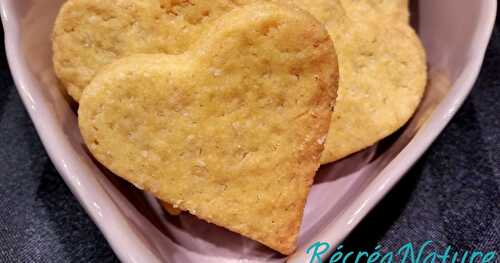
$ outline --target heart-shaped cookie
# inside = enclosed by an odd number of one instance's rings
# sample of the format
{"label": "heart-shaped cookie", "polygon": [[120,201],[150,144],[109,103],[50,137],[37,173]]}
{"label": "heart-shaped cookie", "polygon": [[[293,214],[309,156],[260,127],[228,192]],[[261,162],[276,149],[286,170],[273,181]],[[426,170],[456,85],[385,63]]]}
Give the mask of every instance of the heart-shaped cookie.
{"label": "heart-shaped cookie", "polygon": [[408,15],[408,0],[403,0],[289,0],[298,6],[308,11],[325,24],[335,44],[339,60],[340,79],[337,102],[321,163],[330,163],[370,146],[396,131],[406,123],[416,110],[424,93],[427,79],[427,73],[425,52],[417,35],[407,23]]}
{"label": "heart-shaped cookie", "polygon": [[[282,4],[295,5],[300,8],[308,12],[314,16],[319,21],[323,23],[327,23],[342,26],[347,26],[346,22],[347,18],[345,11],[340,1],[341,0],[266,0],[269,2],[273,2]],[[162,205],[165,211],[171,215],[177,216],[183,212],[177,209],[171,204],[166,202],[162,202]],[[239,0],[239,5],[248,4],[256,1],[254,0]],[[337,29],[336,31],[341,31]]]}
{"label": "heart-shaped cookie", "polygon": [[[329,134],[322,157],[322,163],[333,162],[372,145],[401,128],[413,115],[419,105],[424,93],[427,81],[426,55],[418,37],[412,28],[407,24],[385,20],[376,21],[368,19],[362,20],[352,19],[352,11],[347,13],[348,18],[341,20],[337,19],[327,22],[326,26],[335,43],[339,61],[340,79],[337,102],[333,116]],[[399,1],[385,1],[376,3],[395,3]],[[363,5],[357,2],[353,4]]]}
{"label": "heart-shaped cookie", "polygon": [[402,0],[288,0],[311,13],[325,25],[335,43],[339,59],[340,81],[336,106],[322,158],[324,164],[338,160],[374,144],[402,127],[415,112],[424,93],[427,79],[427,73],[425,52],[417,35],[407,23],[408,15],[408,0]]}
{"label": "heart-shaped cookie", "polygon": [[317,169],[325,138],[328,132],[338,76],[335,51],[332,42],[323,26],[309,14],[291,7],[271,4],[252,4],[234,10],[219,18],[203,35],[198,43],[181,55],[138,55],[119,60],[104,69],[85,90],[80,101],[79,124],[85,142],[96,159],[116,174],[162,199],[205,220],[227,228],[258,241],[284,254],[289,254],[294,251],[307,195]]}

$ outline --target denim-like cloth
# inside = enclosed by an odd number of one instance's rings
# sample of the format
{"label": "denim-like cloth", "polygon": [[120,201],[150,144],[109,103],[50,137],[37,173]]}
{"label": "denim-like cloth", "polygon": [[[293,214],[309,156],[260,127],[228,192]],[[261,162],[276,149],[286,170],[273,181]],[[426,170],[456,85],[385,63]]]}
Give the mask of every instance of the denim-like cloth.
{"label": "denim-like cloth", "polygon": [[[481,75],[471,95],[452,122],[419,162],[352,233],[344,243],[344,251],[372,250],[379,244],[387,251],[396,249],[410,241],[417,245],[427,240],[433,240],[439,249],[449,245],[456,250],[467,250],[500,251],[500,24],[497,20],[497,25]],[[51,164],[15,89],[6,60],[3,46],[0,46],[0,235],[0,262],[117,262],[117,259],[99,231],[80,206]]]}

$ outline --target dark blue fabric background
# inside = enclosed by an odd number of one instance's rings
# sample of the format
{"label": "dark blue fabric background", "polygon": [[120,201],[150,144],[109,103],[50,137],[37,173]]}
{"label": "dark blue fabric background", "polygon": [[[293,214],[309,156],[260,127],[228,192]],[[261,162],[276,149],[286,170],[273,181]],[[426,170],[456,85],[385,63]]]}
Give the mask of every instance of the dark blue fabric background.
{"label": "dark blue fabric background", "polygon": [[[426,240],[434,240],[439,248],[449,245],[458,250],[475,249],[500,252],[500,24],[497,17],[497,24],[480,77],[471,95],[457,115],[435,143],[408,174],[355,230],[345,242],[346,250],[373,250],[378,243],[388,250],[393,250],[410,241],[418,244]],[[4,47],[0,47],[0,262],[114,262],[118,261],[101,234],[79,205],[50,162],[14,87],[4,53]]]}

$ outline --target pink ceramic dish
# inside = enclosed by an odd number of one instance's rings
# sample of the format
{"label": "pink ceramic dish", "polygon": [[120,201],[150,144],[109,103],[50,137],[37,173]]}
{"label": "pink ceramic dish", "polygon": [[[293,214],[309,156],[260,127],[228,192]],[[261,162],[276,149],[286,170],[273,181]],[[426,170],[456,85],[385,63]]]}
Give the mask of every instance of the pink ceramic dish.
{"label": "pink ceramic dish", "polygon": [[[164,214],[154,199],[134,189],[121,180],[109,175],[90,158],[84,147],[78,130],[75,112],[60,90],[52,69],[50,36],[54,19],[63,0],[0,0],[0,10],[5,32],[6,48],[10,66],[18,90],[50,157],[67,184],[103,233],[118,257],[124,262],[281,262],[287,259],[255,243],[223,229],[207,224],[188,215],[172,218]],[[431,81],[424,101],[417,114],[407,126],[384,143],[384,147],[376,146],[331,165],[322,168],[312,189],[306,208],[300,239],[300,247],[297,252],[288,258],[289,262],[308,262],[308,256],[305,251],[309,244],[316,241],[327,241],[334,245],[342,241],[347,235],[405,173],[430,145],[454,115],[472,88],[481,66],[496,16],[496,0],[422,0],[413,3],[413,15],[416,27],[427,49]]]}

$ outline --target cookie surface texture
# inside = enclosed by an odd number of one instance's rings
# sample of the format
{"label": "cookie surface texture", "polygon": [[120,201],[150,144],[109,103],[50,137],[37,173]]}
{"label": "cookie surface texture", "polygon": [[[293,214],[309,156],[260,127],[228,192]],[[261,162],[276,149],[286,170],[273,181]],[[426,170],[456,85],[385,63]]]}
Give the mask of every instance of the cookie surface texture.
{"label": "cookie surface texture", "polygon": [[121,0],[113,1],[91,0],[69,0],[62,7],[56,20],[53,36],[53,62],[56,74],[71,96],[78,101],[84,89],[102,68],[116,60],[126,56],[141,53],[156,53],[179,54],[184,52],[197,41],[203,31],[217,18],[233,9],[239,4],[234,1],[226,0],[192,0],[188,1],[170,0]]}
{"label": "cookie surface texture", "polygon": [[[338,160],[372,145],[401,128],[415,112],[422,98],[426,86],[427,78],[426,55],[418,37],[409,25],[382,18],[387,11],[405,9],[408,1],[384,0],[338,0],[334,1],[314,0],[292,0],[295,4],[314,15],[325,24],[334,42],[339,61],[340,81],[337,100],[324,152],[321,159],[323,164]],[[365,10],[363,19],[355,17],[358,10]]]}
{"label": "cookie surface texture", "polygon": [[384,22],[376,23],[346,19],[342,22],[335,21],[327,23],[327,28],[335,44],[339,60],[340,80],[337,101],[331,124],[330,131],[322,158],[322,163],[329,163],[340,159],[372,145],[401,128],[411,117],[416,110],[424,94],[427,81],[426,55],[418,37],[411,27],[402,23],[388,23]]}
{"label": "cookie surface texture", "polygon": [[317,169],[330,123],[338,76],[336,56],[332,41],[321,23],[302,10],[271,4],[252,4],[234,10],[221,17],[205,32],[200,41],[186,52],[178,55],[147,54],[133,56],[116,61],[102,70],[85,90],[80,101],[79,124],[84,139],[91,153],[111,171],[161,199],[200,218],[251,238],[284,254],[291,254],[295,249],[306,198]]}
{"label": "cookie surface texture", "polygon": [[349,16],[355,20],[370,20],[373,22],[377,23],[381,21],[390,21],[390,23],[401,23],[408,24],[410,16],[409,13],[409,0],[338,0],[341,1]]}

